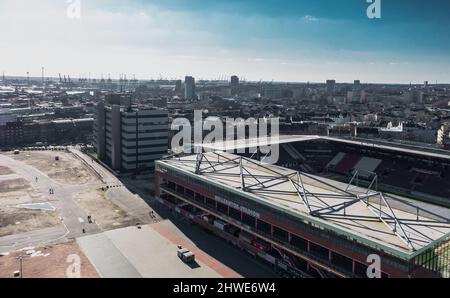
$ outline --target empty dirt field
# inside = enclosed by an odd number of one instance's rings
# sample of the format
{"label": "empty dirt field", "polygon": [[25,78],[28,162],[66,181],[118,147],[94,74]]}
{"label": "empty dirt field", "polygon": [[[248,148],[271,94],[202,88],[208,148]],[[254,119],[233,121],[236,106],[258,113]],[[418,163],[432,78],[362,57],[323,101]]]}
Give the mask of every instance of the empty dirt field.
{"label": "empty dirt field", "polygon": [[90,214],[97,225],[104,231],[128,226],[137,224],[140,221],[129,215],[119,207],[105,197],[105,191],[99,189],[95,190],[91,190],[78,194],[75,198],[76,202],[89,214]]}
{"label": "empty dirt field", "polygon": [[0,166],[0,176],[5,175],[9,175],[14,174],[14,171],[13,171],[9,168],[8,167]]}
{"label": "empty dirt field", "polygon": [[[80,248],[74,240],[70,242],[61,244],[54,246],[50,246],[39,248],[27,248],[20,251],[13,252],[5,256],[0,255],[0,278],[9,278],[13,277],[14,272],[20,270],[20,264],[17,257],[22,256],[23,258],[22,264],[23,278],[63,278],[70,277],[93,278],[98,277],[98,273],[93,266],[82,252]],[[76,274],[78,267],[80,274]]]}
{"label": "empty dirt field", "polygon": [[[16,160],[21,161],[31,166],[32,166],[46,175],[50,178],[58,182],[66,184],[81,184],[98,181],[98,180],[81,161],[68,152],[60,151],[24,151],[17,155],[8,152],[8,156]],[[56,160],[57,157],[60,160]]]}
{"label": "empty dirt field", "polygon": [[26,209],[18,208],[18,205],[36,203],[42,203],[48,201],[46,197],[39,193],[35,192],[29,182],[15,174],[13,170],[5,166],[1,166],[0,171],[9,174],[4,175],[0,175],[0,237],[24,232],[28,232],[37,229],[52,227],[61,224],[57,214],[53,211],[30,210]]}

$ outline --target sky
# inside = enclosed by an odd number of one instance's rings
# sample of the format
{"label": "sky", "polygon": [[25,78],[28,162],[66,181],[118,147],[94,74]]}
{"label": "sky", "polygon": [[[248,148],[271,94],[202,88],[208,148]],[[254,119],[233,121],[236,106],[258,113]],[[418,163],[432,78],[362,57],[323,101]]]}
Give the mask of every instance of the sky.
{"label": "sky", "polygon": [[[82,76],[118,78],[122,72],[130,78],[135,74],[138,79],[177,78],[192,75],[199,79],[214,79],[236,75],[248,80],[312,82],[323,82],[328,79],[335,79],[339,82],[351,82],[356,79],[366,82],[381,83],[419,83],[424,81],[450,83],[450,0],[381,0],[381,19],[369,19],[366,12],[369,5],[365,0],[126,0],[0,0],[0,70],[7,75],[23,75],[40,76],[42,65],[46,70],[46,75],[68,74],[74,78]],[[71,18],[67,11],[78,1],[81,7],[79,18]]]}

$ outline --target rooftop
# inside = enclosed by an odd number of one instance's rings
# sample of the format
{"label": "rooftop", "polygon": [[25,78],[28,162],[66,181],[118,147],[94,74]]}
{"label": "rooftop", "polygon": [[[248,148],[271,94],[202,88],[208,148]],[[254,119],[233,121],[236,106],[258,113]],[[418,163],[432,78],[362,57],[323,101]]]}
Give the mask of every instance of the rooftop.
{"label": "rooftop", "polygon": [[344,143],[367,147],[376,148],[412,154],[450,160],[450,151],[424,146],[415,145],[390,142],[385,140],[381,140],[350,138],[338,138],[314,135],[281,135],[276,137],[260,138],[254,138],[238,140],[228,140],[223,142],[219,142],[207,144],[202,144],[202,147],[211,150],[224,151],[251,148],[255,148],[258,146],[266,146],[298,142],[302,142],[314,140],[326,140],[335,142]]}
{"label": "rooftop", "polygon": [[319,227],[330,230],[371,247],[385,251],[402,258],[409,259],[425,250],[430,248],[438,241],[450,235],[450,224],[448,220],[425,217],[426,212],[419,207],[410,208],[411,212],[405,210],[396,209],[392,207],[394,199],[374,190],[357,187],[272,165],[266,164],[253,160],[223,152],[212,152],[203,154],[175,158],[158,162],[158,165],[180,172],[216,186],[235,193],[240,196],[289,214],[301,220],[309,222]]}

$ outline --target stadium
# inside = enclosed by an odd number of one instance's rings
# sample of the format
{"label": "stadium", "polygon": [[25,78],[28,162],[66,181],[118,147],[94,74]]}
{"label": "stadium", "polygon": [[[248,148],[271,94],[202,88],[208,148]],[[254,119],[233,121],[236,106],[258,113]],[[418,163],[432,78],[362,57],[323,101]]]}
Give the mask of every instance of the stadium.
{"label": "stadium", "polygon": [[[291,169],[269,164],[243,156],[217,151],[177,157],[156,162],[155,196],[162,203],[207,230],[225,239],[230,245],[234,245],[263,260],[288,276],[301,277],[367,277],[371,265],[370,256],[378,255],[381,261],[380,276],[388,278],[409,277],[449,277],[450,224],[448,220],[448,209],[424,203],[416,205],[406,198],[385,194],[377,190],[374,176],[368,186],[364,187],[353,182],[360,179],[352,179],[352,183],[346,183],[291,168],[298,167],[314,167],[308,163],[295,164],[288,160]],[[339,159],[331,152],[327,152],[334,162]],[[290,139],[286,144],[295,148]],[[250,148],[254,146],[246,142],[245,146]],[[319,139],[308,138],[314,142]]]}

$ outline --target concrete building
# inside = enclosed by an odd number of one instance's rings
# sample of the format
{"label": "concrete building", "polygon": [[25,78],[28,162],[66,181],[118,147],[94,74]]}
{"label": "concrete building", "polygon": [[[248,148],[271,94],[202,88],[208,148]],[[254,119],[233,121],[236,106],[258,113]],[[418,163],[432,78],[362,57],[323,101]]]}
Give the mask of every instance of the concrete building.
{"label": "concrete building", "polygon": [[232,95],[236,95],[239,91],[239,77],[237,76],[232,76],[230,82],[230,86]]}
{"label": "concrete building", "polygon": [[353,89],[355,91],[360,91],[361,89],[361,81],[359,80],[354,80],[354,84]]}
{"label": "concrete building", "polygon": [[181,94],[182,90],[182,82],[181,80],[177,80],[175,83],[175,86],[174,93],[178,95],[179,94]]}
{"label": "concrete building", "polygon": [[92,135],[94,119],[90,118],[81,119],[45,120],[26,122],[19,121],[13,122],[9,122],[4,125],[0,125],[0,146],[9,147],[13,147],[32,146],[41,143],[47,145],[57,145],[83,143],[89,143],[92,139]]}
{"label": "concrete building", "polygon": [[94,131],[98,157],[107,164],[114,170],[122,172],[139,172],[153,169],[155,160],[160,159],[168,150],[168,135],[169,131],[167,111],[150,107],[141,107],[133,106],[126,99],[122,99],[122,105],[118,104],[103,103],[98,104]]}
{"label": "concrete building", "polygon": [[415,103],[419,103],[419,104],[423,103],[424,96],[424,92],[419,90],[414,90],[416,89],[409,91],[409,102]]}
{"label": "concrete building", "polygon": [[336,81],[334,80],[327,80],[326,83],[327,94],[330,95],[334,94],[335,93],[336,85]]}
{"label": "concrete building", "polygon": [[16,122],[17,120],[17,115],[14,114],[9,111],[10,110],[4,109],[0,109],[0,126],[3,126],[7,124],[8,123],[12,122]]}
{"label": "concrete building", "polygon": [[185,99],[190,100],[194,100],[196,96],[196,89],[195,82],[195,78],[194,78],[190,76],[186,76],[185,79]]}

